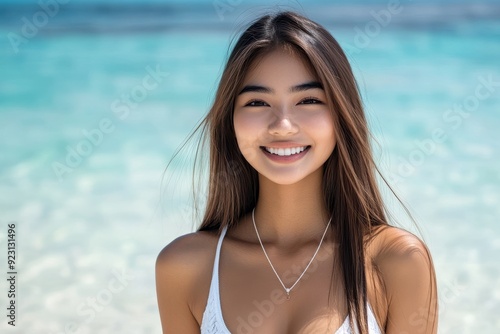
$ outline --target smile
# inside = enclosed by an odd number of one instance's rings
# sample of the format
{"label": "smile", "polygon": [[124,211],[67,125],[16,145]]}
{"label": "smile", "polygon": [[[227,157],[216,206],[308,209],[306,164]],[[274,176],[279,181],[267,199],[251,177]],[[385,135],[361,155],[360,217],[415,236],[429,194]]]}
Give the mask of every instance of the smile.
{"label": "smile", "polygon": [[282,148],[277,148],[265,147],[265,150],[270,153],[275,155],[282,156],[289,156],[293,155],[298,154],[304,151],[308,146],[304,146],[302,147]]}

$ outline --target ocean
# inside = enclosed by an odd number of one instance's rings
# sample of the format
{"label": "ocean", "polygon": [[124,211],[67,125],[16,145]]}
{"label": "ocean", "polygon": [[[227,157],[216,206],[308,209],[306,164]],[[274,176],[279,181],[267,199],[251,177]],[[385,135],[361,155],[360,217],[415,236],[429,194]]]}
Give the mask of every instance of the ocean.
{"label": "ocean", "polygon": [[[439,296],[439,333],[500,333],[500,134],[500,3],[496,1],[259,1],[227,0],[205,1],[31,1],[0,1],[0,74],[0,248],[0,266],[7,278],[0,281],[2,312],[1,333],[161,333],[155,290],[154,265],[158,252],[171,240],[195,229],[199,219],[190,200],[192,140],[165,172],[171,157],[210,107],[230,41],[248,21],[269,10],[294,9],[323,24],[337,39],[348,55],[360,86],[375,144],[375,155],[384,174],[411,211],[432,254],[437,273]],[[418,231],[384,189],[388,204],[402,226]],[[7,248],[15,246],[16,258],[9,269]]]}

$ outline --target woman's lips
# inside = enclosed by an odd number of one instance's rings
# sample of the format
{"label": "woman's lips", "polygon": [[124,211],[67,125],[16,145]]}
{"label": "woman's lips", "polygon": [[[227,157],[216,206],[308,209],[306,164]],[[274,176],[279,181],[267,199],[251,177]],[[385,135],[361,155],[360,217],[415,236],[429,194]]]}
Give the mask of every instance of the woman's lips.
{"label": "woman's lips", "polygon": [[[267,147],[260,147],[266,157],[273,161],[281,163],[289,163],[294,162],[300,159],[307,154],[307,153],[311,147],[312,146],[306,146],[304,150],[298,153],[287,155],[280,155],[269,152],[266,148]],[[301,146],[296,146],[299,147]]]}

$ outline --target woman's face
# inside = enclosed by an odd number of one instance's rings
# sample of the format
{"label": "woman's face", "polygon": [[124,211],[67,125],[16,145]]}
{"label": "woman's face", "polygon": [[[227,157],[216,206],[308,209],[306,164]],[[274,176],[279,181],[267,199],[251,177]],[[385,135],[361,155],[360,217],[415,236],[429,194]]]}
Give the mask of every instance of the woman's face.
{"label": "woman's face", "polygon": [[297,55],[280,49],[267,54],[260,58],[252,65],[245,78],[235,102],[234,115],[234,127],[239,148],[247,161],[261,175],[278,184],[293,184],[316,172],[322,172],[320,168],[330,156],[336,143],[332,114],[326,104],[326,97],[321,85],[308,68],[304,60]]}

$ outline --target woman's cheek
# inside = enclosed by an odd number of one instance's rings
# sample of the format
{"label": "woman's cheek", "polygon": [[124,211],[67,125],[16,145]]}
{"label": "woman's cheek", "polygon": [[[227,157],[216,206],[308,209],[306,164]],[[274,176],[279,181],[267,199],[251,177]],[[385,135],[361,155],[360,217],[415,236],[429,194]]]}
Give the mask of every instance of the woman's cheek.
{"label": "woman's cheek", "polygon": [[234,114],[234,125],[236,137],[239,149],[247,161],[252,159],[255,154],[253,151],[255,144],[255,140],[256,130],[255,125],[251,117],[246,113],[239,112]]}

